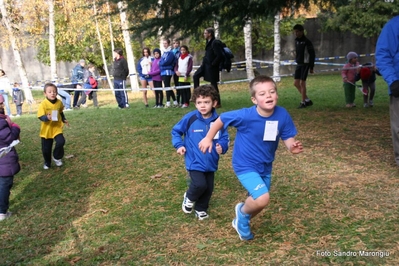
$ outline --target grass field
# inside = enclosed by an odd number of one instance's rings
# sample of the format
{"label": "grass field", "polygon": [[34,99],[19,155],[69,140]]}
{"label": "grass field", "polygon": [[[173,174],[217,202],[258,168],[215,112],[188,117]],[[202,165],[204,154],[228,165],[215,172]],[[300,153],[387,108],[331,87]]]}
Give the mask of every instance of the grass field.
{"label": "grass field", "polygon": [[[99,92],[99,110],[92,107],[65,113],[71,125],[64,130],[66,141],[66,156],[63,167],[44,170],[39,134],[40,123],[36,116],[37,105],[43,98],[42,93],[34,92],[37,103],[25,108],[25,115],[14,119],[22,128],[21,137],[22,143],[17,146],[22,170],[16,175],[11,197],[12,217],[0,224],[0,265],[399,265],[398,219],[399,171],[394,163],[390,129],[387,87],[380,77],[378,81],[374,108],[363,108],[361,92],[357,91],[356,108],[346,109],[340,75],[309,76],[308,91],[315,105],[305,109],[296,109],[299,103],[299,94],[293,86],[293,78],[285,78],[279,85],[279,105],[284,106],[291,114],[299,132],[297,139],[302,141],[305,152],[296,156],[292,155],[280,144],[274,165],[270,205],[250,223],[256,239],[249,242],[240,241],[231,225],[235,204],[245,199],[246,193],[237,180],[231,167],[231,158],[235,135],[234,129],[230,129],[230,151],[220,159],[208,220],[199,221],[181,211],[182,196],[187,186],[183,157],[177,155],[171,144],[170,132],[173,125],[186,113],[195,107],[161,109],[145,108],[138,93],[131,93],[131,108],[119,110],[110,92]],[[252,105],[246,82],[221,86],[223,108],[217,109],[219,113]],[[150,106],[155,102],[150,91]]]}

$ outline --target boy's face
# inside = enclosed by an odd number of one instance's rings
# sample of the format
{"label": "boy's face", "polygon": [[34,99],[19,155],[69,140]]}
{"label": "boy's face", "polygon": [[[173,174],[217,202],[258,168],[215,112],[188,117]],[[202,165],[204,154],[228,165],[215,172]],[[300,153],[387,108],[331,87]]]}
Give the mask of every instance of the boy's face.
{"label": "boy's face", "polygon": [[51,86],[52,87],[47,87],[45,92],[44,93],[45,97],[50,100],[55,100],[57,95],[57,90],[56,88]]}
{"label": "boy's face", "polygon": [[195,104],[195,105],[197,109],[201,114],[204,118],[210,117],[212,109],[212,108],[216,107],[217,103],[217,101],[213,101],[211,97],[209,96],[203,97],[205,96],[200,96],[196,99]]}
{"label": "boy's face", "polygon": [[156,58],[160,58],[160,53],[156,52],[154,52],[154,57]]}
{"label": "boy's face", "polygon": [[254,85],[255,96],[251,98],[252,102],[257,105],[260,110],[260,111],[264,111],[266,113],[273,112],[274,109],[277,104],[278,96],[277,91],[274,84],[271,82],[266,82],[262,83],[258,83]]}

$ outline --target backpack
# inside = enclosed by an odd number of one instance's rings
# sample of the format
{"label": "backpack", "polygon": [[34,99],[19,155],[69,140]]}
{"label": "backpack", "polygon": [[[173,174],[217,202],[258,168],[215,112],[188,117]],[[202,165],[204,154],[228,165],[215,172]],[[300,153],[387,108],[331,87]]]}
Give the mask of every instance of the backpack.
{"label": "backpack", "polygon": [[234,58],[234,54],[232,52],[227,46],[225,43],[219,40],[214,40],[220,43],[223,49],[223,58],[221,62],[220,61],[219,70],[222,71],[223,71],[224,68],[227,72],[230,72],[232,67],[232,59]]}

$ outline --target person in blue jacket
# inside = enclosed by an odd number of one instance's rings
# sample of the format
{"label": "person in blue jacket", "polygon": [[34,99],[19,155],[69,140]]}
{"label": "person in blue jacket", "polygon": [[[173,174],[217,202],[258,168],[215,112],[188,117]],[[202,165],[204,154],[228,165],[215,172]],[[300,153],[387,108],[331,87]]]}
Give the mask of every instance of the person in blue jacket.
{"label": "person in blue jacket", "polygon": [[166,91],[166,103],[165,108],[167,108],[171,107],[170,101],[171,97],[173,101],[173,106],[176,107],[178,106],[175,95],[174,91],[170,88],[171,86],[171,79],[174,74],[174,67],[176,62],[176,58],[174,54],[170,45],[170,40],[168,39],[164,39],[166,40],[163,40],[164,51],[161,57],[159,64],[160,67],[162,80],[164,84],[164,87]]}
{"label": "person in blue jacket", "polygon": [[219,154],[227,153],[229,141],[227,130],[220,130],[213,139],[214,147],[212,153],[203,154],[198,147],[198,143],[204,138],[208,131],[212,126],[214,121],[218,118],[215,108],[218,103],[218,93],[214,87],[208,84],[195,88],[192,98],[197,110],[195,110],[187,114],[173,127],[171,132],[172,138],[172,143],[178,154],[185,156],[185,165],[191,180],[188,190],[184,194],[182,206],[183,213],[191,213],[194,208],[195,214],[199,220],[203,220],[209,217],[207,212],[214,187],[214,176],[218,166]]}
{"label": "person in blue jacket", "polygon": [[388,93],[390,96],[390,119],[391,129],[394,151],[394,158],[397,165],[399,166],[399,26],[399,16],[396,16],[386,23],[379,36],[376,47],[376,64],[380,73],[389,86]]}

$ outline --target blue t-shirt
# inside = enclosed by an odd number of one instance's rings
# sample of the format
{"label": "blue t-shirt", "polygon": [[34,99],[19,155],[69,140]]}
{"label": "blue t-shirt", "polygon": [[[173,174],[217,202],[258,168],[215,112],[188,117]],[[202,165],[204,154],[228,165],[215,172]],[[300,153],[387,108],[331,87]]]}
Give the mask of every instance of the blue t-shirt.
{"label": "blue t-shirt", "polygon": [[[278,147],[279,139],[286,140],[297,135],[297,131],[292,119],[286,109],[276,106],[273,114],[269,117],[264,117],[258,114],[256,106],[223,113],[220,116],[225,128],[233,125],[237,130],[234,146],[232,163],[234,171],[238,175],[250,172],[256,172],[262,175],[271,174],[272,168],[272,164],[275,158],[275,152]],[[266,121],[278,121],[276,141],[264,141],[264,137]]]}

